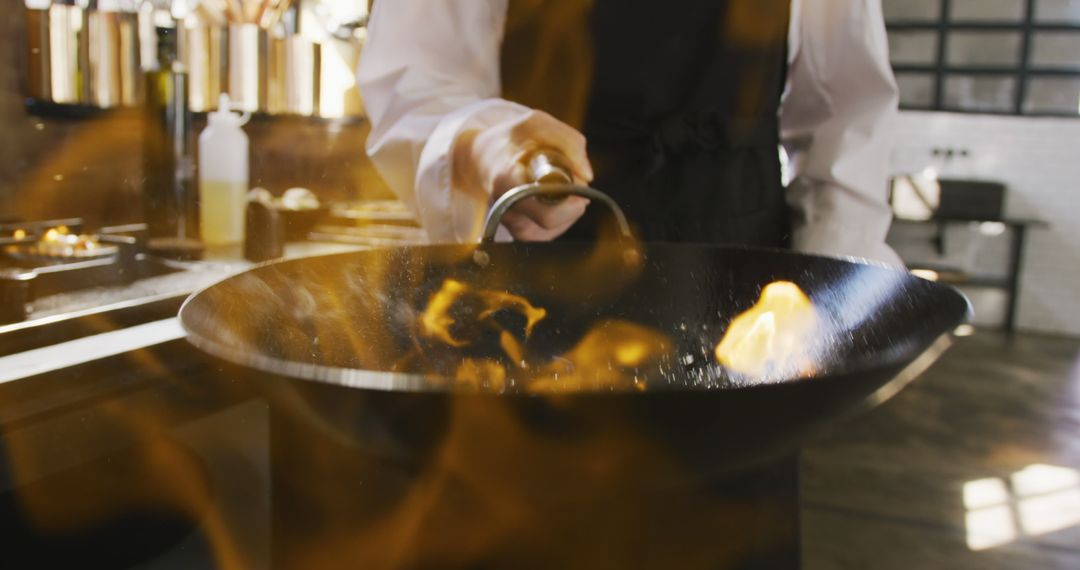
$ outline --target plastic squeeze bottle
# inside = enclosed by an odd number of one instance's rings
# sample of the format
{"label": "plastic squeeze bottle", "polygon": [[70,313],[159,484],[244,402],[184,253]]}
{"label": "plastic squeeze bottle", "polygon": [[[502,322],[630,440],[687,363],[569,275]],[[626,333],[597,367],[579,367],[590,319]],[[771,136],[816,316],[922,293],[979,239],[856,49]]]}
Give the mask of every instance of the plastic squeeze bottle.
{"label": "plastic squeeze bottle", "polygon": [[249,114],[234,113],[230,109],[231,103],[228,94],[221,94],[217,111],[208,113],[208,125],[199,135],[199,157],[198,170],[200,205],[200,225],[202,241],[208,245],[220,245],[241,243],[244,238],[246,195],[248,191],[249,171],[249,141],[241,127],[251,118]]}

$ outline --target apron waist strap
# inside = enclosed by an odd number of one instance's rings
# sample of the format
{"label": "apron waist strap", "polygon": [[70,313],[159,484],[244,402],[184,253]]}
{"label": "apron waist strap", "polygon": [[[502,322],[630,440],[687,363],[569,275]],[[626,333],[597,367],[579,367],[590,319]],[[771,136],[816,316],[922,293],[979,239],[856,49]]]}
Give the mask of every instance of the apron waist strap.
{"label": "apron waist strap", "polygon": [[701,112],[673,116],[657,122],[654,126],[616,121],[607,121],[598,118],[589,121],[586,126],[586,135],[591,144],[636,147],[648,155],[653,171],[660,169],[670,157],[696,152],[710,152],[723,149],[740,150],[776,147],[779,143],[779,127],[777,118],[745,117],[729,117],[710,112]]}

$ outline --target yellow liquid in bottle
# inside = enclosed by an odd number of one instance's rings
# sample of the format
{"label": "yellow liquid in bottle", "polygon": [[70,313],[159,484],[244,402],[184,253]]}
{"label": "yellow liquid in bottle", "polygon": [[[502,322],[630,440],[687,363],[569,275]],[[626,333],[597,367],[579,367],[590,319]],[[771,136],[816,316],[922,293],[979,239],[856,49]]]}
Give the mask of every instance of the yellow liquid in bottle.
{"label": "yellow liquid in bottle", "polygon": [[204,243],[208,245],[223,245],[240,243],[244,240],[246,184],[237,182],[204,181],[200,186],[200,216],[201,236]]}

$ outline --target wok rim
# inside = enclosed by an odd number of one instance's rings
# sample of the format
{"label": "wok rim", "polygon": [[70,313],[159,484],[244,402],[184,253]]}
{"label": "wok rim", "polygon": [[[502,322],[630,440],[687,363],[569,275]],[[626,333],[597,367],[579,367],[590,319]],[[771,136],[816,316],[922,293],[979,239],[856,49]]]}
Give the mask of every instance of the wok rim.
{"label": "wok rim", "polygon": [[[863,359],[858,365],[818,377],[786,378],[782,380],[720,388],[693,388],[634,391],[583,390],[556,394],[517,392],[498,393],[483,391],[454,389],[452,378],[436,374],[420,374],[358,369],[290,361],[228,346],[198,334],[184,317],[186,309],[204,292],[225,282],[262,268],[307,259],[340,256],[345,257],[363,253],[393,250],[422,250],[479,247],[471,244],[427,244],[380,248],[273,260],[256,264],[244,271],[222,278],[191,293],[183,302],[177,316],[188,343],[210,355],[236,365],[274,376],[358,389],[388,392],[404,392],[437,396],[523,398],[604,396],[657,397],[666,394],[716,394],[779,389],[805,383],[837,382],[894,368],[898,371],[879,386],[875,394],[900,382],[899,386],[885,397],[876,396],[878,402],[886,400],[932,365],[954,343],[956,328],[971,321],[973,310],[970,299],[953,286],[920,278],[883,262],[859,257],[798,252],[786,249],[735,245],[695,244],[660,242],[647,242],[645,246],[693,247],[716,250],[735,250],[805,258],[813,258],[869,266],[902,274],[905,279],[920,279],[932,286],[949,290],[965,303],[963,316],[953,326],[907,357],[894,355],[872,364]],[[506,248],[521,244],[511,243],[484,244],[484,248]]]}

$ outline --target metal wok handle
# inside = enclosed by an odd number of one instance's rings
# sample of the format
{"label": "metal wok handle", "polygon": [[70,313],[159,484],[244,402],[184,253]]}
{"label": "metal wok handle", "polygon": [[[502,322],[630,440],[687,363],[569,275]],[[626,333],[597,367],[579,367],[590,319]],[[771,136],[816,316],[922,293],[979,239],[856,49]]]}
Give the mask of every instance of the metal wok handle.
{"label": "metal wok handle", "polygon": [[556,155],[538,151],[529,161],[528,168],[529,183],[513,188],[504,194],[493,204],[486,217],[484,224],[484,230],[480,241],[481,245],[493,243],[502,218],[512,206],[524,199],[535,197],[549,204],[557,204],[570,195],[581,196],[605,205],[614,214],[622,240],[633,240],[630,227],[622,210],[609,196],[595,189],[581,185],[573,184],[571,175],[561,164],[566,163],[558,159]]}
{"label": "metal wok handle", "polygon": [[603,204],[611,210],[616,219],[621,238],[628,240],[632,239],[632,233],[624,214],[617,204],[607,195],[590,187],[578,185],[532,183],[513,188],[498,199],[487,214],[480,243],[489,244],[494,242],[496,232],[503,216],[513,205],[527,198],[534,197],[564,198],[571,195],[581,196]]}

